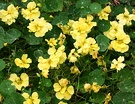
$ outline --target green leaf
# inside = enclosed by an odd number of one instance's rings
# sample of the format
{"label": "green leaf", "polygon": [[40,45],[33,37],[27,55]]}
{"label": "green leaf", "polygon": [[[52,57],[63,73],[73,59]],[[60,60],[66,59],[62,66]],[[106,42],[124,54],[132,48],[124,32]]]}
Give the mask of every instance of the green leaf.
{"label": "green leaf", "polygon": [[62,11],[63,7],[63,0],[44,0],[43,7],[42,5],[42,10],[46,12],[53,12]]}
{"label": "green leaf", "polygon": [[119,83],[117,84],[119,85],[117,85],[119,89],[123,92],[130,92],[135,93],[135,81],[131,79],[128,79],[123,81]]}
{"label": "green leaf", "polygon": [[97,28],[98,27],[100,31],[104,32],[108,30],[109,30],[111,25],[110,26],[110,21],[106,20],[99,20],[97,24]]}
{"label": "green leaf", "polygon": [[41,84],[46,87],[51,87],[52,85],[52,83],[50,79],[43,78],[42,77]]}
{"label": "green leaf", "polygon": [[47,50],[43,50],[39,49],[35,51],[34,50],[34,55],[37,60],[40,56],[41,56],[45,58],[48,58],[49,56],[46,51]]}
{"label": "green leaf", "polygon": [[88,79],[90,84],[94,83],[92,82],[97,82],[99,84],[97,85],[102,85],[104,83],[105,79],[103,75],[102,70],[98,69],[95,70],[89,73],[89,75]]}
{"label": "green leaf", "polygon": [[109,39],[104,35],[98,35],[96,38],[98,44],[100,48],[99,52],[100,51],[103,52],[108,48],[109,44]]}
{"label": "green leaf", "polygon": [[9,44],[11,44],[17,39],[21,36],[21,32],[19,30],[12,28],[14,29],[9,29],[6,34],[4,38],[5,39],[5,43],[6,42]]}
{"label": "green leaf", "polygon": [[95,103],[98,104],[103,104],[105,98],[105,94],[104,94],[100,92],[96,93],[92,93],[92,99],[90,96],[90,101]]}
{"label": "green leaf", "polygon": [[81,8],[80,11],[80,15],[81,17],[85,17],[89,14],[92,14],[92,10],[91,12],[90,8]]}
{"label": "green leaf", "polygon": [[1,71],[5,68],[6,64],[4,60],[3,62],[3,59],[0,59],[0,71]]}
{"label": "green leaf", "polygon": [[41,101],[40,104],[45,104],[50,102],[51,100],[51,95],[50,97],[48,93],[46,93],[39,91],[38,93]]}
{"label": "green leaf", "polygon": [[3,104],[23,104],[24,100],[24,99],[21,94],[20,94],[16,92],[12,93],[12,94],[7,96],[5,99]]}
{"label": "green leaf", "polygon": [[90,4],[90,0],[78,0],[76,3],[76,8],[85,8]]}
{"label": "green leaf", "polygon": [[3,94],[1,95],[5,97],[9,95],[10,95],[16,91],[15,87],[12,85],[11,86],[12,82],[9,80],[4,80],[0,85],[0,93]]}
{"label": "green leaf", "polygon": [[56,38],[56,40],[59,36],[61,32],[61,29],[56,26],[53,26],[53,29],[50,31],[46,33],[45,38],[45,39]]}
{"label": "green leaf", "polygon": [[96,14],[100,12],[101,10],[102,9],[100,4],[98,3],[91,3],[89,7],[90,7],[91,11]]}
{"label": "green leaf", "polygon": [[4,29],[0,26],[0,49],[3,48],[4,44],[4,39],[5,33]]}
{"label": "green leaf", "polygon": [[68,20],[68,14],[65,12],[61,12],[60,14],[53,19],[52,24],[55,25],[59,24],[64,25],[68,22],[69,18]]}
{"label": "green leaf", "polygon": [[127,79],[131,79],[133,76],[132,72],[128,69],[123,69],[117,73],[118,75],[118,79],[122,81]]}
{"label": "green leaf", "polygon": [[4,43],[0,38],[0,49],[3,48],[4,44]]}
{"label": "green leaf", "polygon": [[117,94],[113,96],[113,101],[112,99],[113,104],[135,104],[135,93],[123,92],[118,92]]}
{"label": "green leaf", "polygon": [[24,37],[28,43],[28,44],[33,45],[37,45],[41,43],[42,42],[42,38],[37,37],[33,34],[27,34],[29,35],[24,35]]}

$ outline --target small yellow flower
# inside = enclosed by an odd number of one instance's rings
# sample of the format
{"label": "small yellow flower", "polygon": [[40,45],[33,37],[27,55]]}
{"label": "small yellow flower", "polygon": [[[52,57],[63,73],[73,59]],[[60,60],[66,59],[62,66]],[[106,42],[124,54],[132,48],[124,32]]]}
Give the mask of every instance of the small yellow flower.
{"label": "small yellow flower", "polygon": [[1,10],[0,11],[0,17],[2,21],[9,25],[10,25],[15,22],[16,17],[17,18],[19,13],[18,12],[17,8],[12,4],[11,4],[7,7],[7,11],[3,9]]}
{"label": "small yellow flower", "polygon": [[121,14],[117,15],[117,17],[116,17],[119,21],[120,24],[129,26],[133,23],[130,21],[135,20],[135,15],[133,14],[129,14],[129,12],[125,7],[125,12]]}
{"label": "small yellow flower", "polygon": [[22,0],[22,2],[27,2],[27,0]]}
{"label": "small yellow flower", "polygon": [[117,71],[117,72],[124,68],[126,64],[122,63],[124,60],[124,56],[120,56],[118,57],[118,61],[115,59],[113,60],[111,65],[111,69],[116,69]]}
{"label": "small yellow flower", "polygon": [[63,78],[59,80],[59,84],[64,87],[64,86],[68,86],[66,85],[70,82],[66,79]]}
{"label": "small yellow flower", "polygon": [[96,94],[101,88],[102,87],[95,82],[93,82],[91,90],[92,89]]}
{"label": "small yellow flower", "polygon": [[29,84],[29,78],[27,74],[26,73],[22,73],[19,78],[16,74],[11,74],[9,80],[13,81],[12,82],[12,86],[13,85],[17,88],[15,89],[21,90],[22,87],[27,87]]}
{"label": "small yellow flower", "polygon": [[60,79],[58,83],[54,83],[53,87],[55,92],[56,92],[55,96],[60,100],[64,99],[67,100],[71,99],[72,95],[74,94],[74,90],[73,86],[68,86],[68,82],[70,82],[66,79],[62,78],[61,81]]}
{"label": "small yellow flower", "polygon": [[7,46],[9,44],[6,42],[5,41],[4,46]]}
{"label": "small yellow flower", "polygon": [[105,100],[104,104],[109,104],[109,101],[111,101],[111,97],[110,93],[108,93],[105,99]]}
{"label": "small yellow flower", "polygon": [[49,46],[53,46],[57,45],[57,40],[54,38],[50,38],[50,40],[45,39],[45,40]]}
{"label": "small yellow flower", "polygon": [[46,34],[45,33],[52,29],[52,25],[44,20],[44,18],[35,18],[37,19],[33,19],[35,20],[30,22],[28,27],[27,27],[29,30],[29,32],[34,32],[36,37],[42,37]]}
{"label": "small yellow flower", "polygon": [[72,49],[69,54],[68,56],[69,62],[76,62],[78,57],[80,57],[80,56],[76,51],[75,53],[75,49]]}
{"label": "small yellow flower", "polygon": [[86,92],[91,91],[91,85],[89,83],[85,83],[87,84],[84,84],[84,88]]}
{"label": "small yellow flower", "polygon": [[25,19],[33,20],[34,19],[39,18],[40,14],[39,8],[36,8],[36,3],[34,2],[29,2],[27,5],[27,9],[22,8],[21,14],[22,14]]}
{"label": "small yellow flower", "polygon": [[38,93],[37,92],[33,92],[31,96],[27,93],[23,93],[22,95],[25,99],[26,100],[22,103],[25,104],[40,104],[40,99],[38,97]]}
{"label": "small yellow flower", "polygon": [[31,62],[32,64],[32,60],[30,58],[26,58],[29,56],[27,54],[23,54],[21,58],[22,59],[17,58],[14,60],[15,64],[21,68],[29,68],[30,64]]}
{"label": "small yellow flower", "polygon": [[69,104],[67,103],[66,103],[62,101],[61,101],[57,104]]}
{"label": "small yellow flower", "polygon": [[98,14],[100,20],[105,19],[103,20],[108,20],[108,16],[111,11],[111,10],[110,6],[106,6],[105,8],[101,10]]}
{"label": "small yellow flower", "polygon": [[0,93],[0,102],[1,104],[4,98]]}
{"label": "small yellow flower", "polygon": [[74,74],[79,74],[80,72],[77,66],[72,66],[70,69],[71,73]]}

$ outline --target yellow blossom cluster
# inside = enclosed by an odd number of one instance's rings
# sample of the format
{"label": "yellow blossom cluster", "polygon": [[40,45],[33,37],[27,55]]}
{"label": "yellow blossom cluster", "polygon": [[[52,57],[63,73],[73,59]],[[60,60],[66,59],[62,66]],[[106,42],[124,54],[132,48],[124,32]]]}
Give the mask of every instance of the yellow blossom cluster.
{"label": "yellow blossom cluster", "polygon": [[109,47],[110,49],[114,49],[115,51],[123,53],[128,51],[129,50],[129,46],[128,45],[130,42],[131,41],[129,35],[126,34],[123,29],[123,25],[122,25],[116,21],[112,21],[111,23],[110,21],[111,26],[109,30],[105,32],[104,31],[104,35],[108,37],[111,41],[112,40]]}
{"label": "yellow blossom cluster", "polygon": [[91,92],[92,90],[96,93],[103,87],[99,85],[98,84],[97,82],[93,82],[93,84],[92,85],[88,83],[84,84],[84,88],[86,92]]}
{"label": "yellow blossom cluster", "polygon": [[34,32],[36,37],[42,37],[46,34],[45,33],[52,29],[52,25],[48,22],[46,20],[45,21],[43,17],[39,18],[36,18],[28,24],[30,25],[26,27],[29,29],[29,32]]}
{"label": "yellow blossom cluster", "polygon": [[132,22],[130,21],[134,20],[135,22],[135,14],[130,14],[128,10],[127,9],[126,7],[125,10],[124,8],[125,12],[118,15],[117,16],[116,18],[118,19],[120,24],[129,26],[132,25]]}
{"label": "yellow blossom cluster", "polygon": [[29,84],[29,77],[26,73],[22,73],[19,78],[15,73],[13,74],[11,74],[9,78],[9,80],[13,81],[12,82],[12,86],[13,84],[15,86],[17,90],[21,90],[22,87],[27,87]]}
{"label": "yellow blossom cluster", "polygon": [[71,99],[72,95],[74,94],[74,90],[73,86],[67,84],[69,84],[69,81],[66,79],[63,78],[59,80],[58,83],[54,83],[53,87],[55,92],[56,92],[55,96],[60,100],[64,99],[67,100]]}
{"label": "yellow blossom cluster", "polygon": [[100,20],[105,19],[103,20],[108,20],[109,13],[111,12],[111,7],[109,6],[107,6],[101,10],[98,14]]}
{"label": "yellow blossom cluster", "polygon": [[21,14],[22,14],[25,19],[30,20],[29,26],[26,27],[29,29],[29,32],[34,32],[36,37],[42,37],[46,34],[45,33],[52,29],[52,25],[48,22],[42,17],[40,19],[40,13],[39,9],[34,1],[33,2],[29,2],[27,5],[27,9],[22,8]]}
{"label": "yellow blossom cluster", "polygon": [[69,62],[73,62],[77,61],[77,58],[81,55],[79,54],[84,55],[90,54],[90,56],[91,54],[93,58],[97,58],[97,54],[98,54],[99,47],[94,38],[90,37],[87,38],[89,32],[91,32],[91,29],[98,24],[95,23],[97,22],[92,22],[93,18],[93,16],[91,15],[87,15],[87,18],[82,18],[80,17],[78,21],[70,20],[69,20],[68,24],[63,26],[59,25],[58,25],[62,30],[64,34],[68,34],[72,36],[72,37],[75,41],[73,45],[74,45],[75,49],[72,49],[69,54],[68,56]]}
{"label": "yellow blossom cluster", "polygon": [[14,61],[17,67],[18,66],[21,68],[29,68],[30,64],[31,62],[32,64],[32,60],[30,58],[26,58],[29,56],[27,54],[23,54],[21,58],[22,59],[16,58]]}
{"label": "yellow blossom cluster", "polygon": [[17,6],[16,8],[13,4],[10,4],[7,8],[7,10],[3,10],[5,9],[0,10],[0,19],[7,24],[10,25],[15,22],[16,17],[17,18],[19,13],[18,12]]}
{"label": "yellow blossom cluster", "polygon": [[38,62],[38,68],[42,71],[42,75],[47,78],[48,78],[49,72],[50,67],[51,69],[56,68],[58,68],[60,64],[63,64],[61,63],[65,62],[66,58],[66,53],[64,52],[65,50],[65,46],[63,45],[61,46],[56,50],[55,47],[50,47],[48,50],[48,54],[50,55],[49,58],[46,59],[41,56],[40,56],[38,60],[39,64]]}
{"label": "yellow blossom cluster", "polygon": [[112,60],[111,69],[116,69],[117,71],[117,72],[124,68],[126,64],[122,63],[124,60],[124,56],[119,56],[117,61],[116,59]]}
{"label": "yellow blossom cluster", "polygon": [[21,14],[22,14],[25,19],[27,19],[32,20],[40,17],[40,13],[39,8],[36,7],[36,3],[33,1],[34,2],[29,2],[27,5],[27,9],[22,8]]}
{"label": "yellow blossom cluster", "polygon": [[95,93],[99,92],[99,90],[103,88],[107,88],[109,86],[104,85],[102,86],[98,85],[98,83],[97,82],[93,82],[92,85],[88,83],[85,83],[84,85],[84,89],[87,93],[88,92],[94,91]]}
{"label": "yellow blossom cluster", "polygon": [[33,92],[31,96],[27,93],[24,92],[22,95],[25,99],[26,100],[22,103],[25,104],[40,104],[40,99],[38,97],[38,93],[37,92]]}
{"label": "yellow blossom cluster", "polygon": [[[78,46],[76,47],[81,47],[77,49],[79,50],[77,50],[79,54],[86,55],[87,55],[89,52],[90,56],[91,54],[94,59],[97,58],[97,55],[100,48],[96,42],[94,38],[90,37],[86,38],[82,44],[80,45],[82,46]],[[75,45],[76,46],[76,42],[74,43]],[[77,45],[78,45],[78,44],[77,43]]]}

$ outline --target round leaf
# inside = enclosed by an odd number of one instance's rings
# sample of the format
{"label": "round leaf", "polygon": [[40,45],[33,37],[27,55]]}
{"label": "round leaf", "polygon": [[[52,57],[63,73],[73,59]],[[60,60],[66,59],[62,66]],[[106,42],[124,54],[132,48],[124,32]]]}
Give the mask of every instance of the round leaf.
{"label": "round leaf", "polygon": [[90,6],[89,6],[92,12],[97,14],[98,13],[102,10],[100,9],[102,9],[100,4],[96,3],[91,3]]}
{"label": "round leaf", "polygon": [[98,21],[97,25],[100,31],[104,32],[110,29],[110,25],[111,26],[109,21],[105,20],[102,20]]}
{"label": "round leaf", "polygon": [[104,35],[98,35],[96,38],[98,45],[100,46],[100,50],[99,51],[103,52],[108,48],[109,44],[109,39]]}
{"label": "round leaf", "polygon": [[5,97],[9,95],[10,95],[16,91],[14,86],[10,85],[13,83],[9,80],[4,80],[0,85],[0,93],[3,94],[1,95]]}

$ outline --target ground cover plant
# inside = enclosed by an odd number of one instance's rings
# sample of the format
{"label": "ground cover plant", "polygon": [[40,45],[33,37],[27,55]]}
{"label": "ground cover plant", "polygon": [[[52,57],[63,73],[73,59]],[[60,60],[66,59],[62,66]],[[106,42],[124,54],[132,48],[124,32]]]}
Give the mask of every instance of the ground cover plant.
{"label": "ground cover plant", "polygon": [[135,104],[135,0],[0,0],[0,103],[3,104]]}

